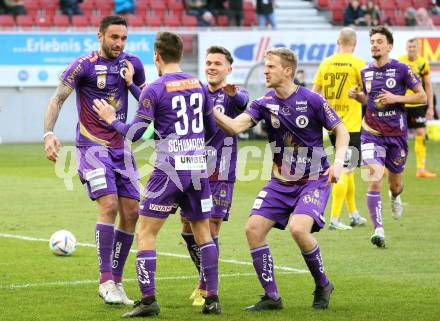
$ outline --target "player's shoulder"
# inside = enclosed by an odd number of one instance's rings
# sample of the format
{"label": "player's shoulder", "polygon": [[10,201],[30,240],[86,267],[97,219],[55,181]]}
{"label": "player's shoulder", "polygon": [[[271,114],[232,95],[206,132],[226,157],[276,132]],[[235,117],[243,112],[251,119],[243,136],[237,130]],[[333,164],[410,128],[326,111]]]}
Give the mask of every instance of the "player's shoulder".
{"label": "player's shoulder", "polygon": [[363,67],[367,65],[366,61],[362,58],[354,55],[350,55],[352,56],[349,58],[351,61],[353,63],[362,68]]}
{"label": "player's shoulder", "polygon": [[373,70],[377,69],[376,68],[373,63],[374,62],[369,62],[371,63],[368,63],[361,68],[361,73],[363,73]]}
{"label": "player's shoulder", "polygon": [[307,101],[309,105],[316,106],[321,106],[324,100],[326,99],[319,93],[317,93],[305,87],[301,86],[299,86],[297,91],[296,100],[305,101]]}
{"label": "player's shoulder", "polygon": [[123,52],[121,56],[122,59],[125,59],[133,63],[133,62],[138,64],[142,65],[142,63],[140,57],[134,54],[126,52]]}
{"label": "player's shoulder", "polygon": [[401,55],[396,58],[396,59],[401,62],[406,63],[410,62],[409,61],[408,56],[406,55]]}
{"label": "player's shoulder", "polygon": [[98,56],[99,58],[97,51],[92,51],[85,54],[79,56],[73,61],[72,61],[71,65],[80,65],[84,66],[93,65],[98,61]]}
{"label": "player's shoulder", "polygon": [[257,108],[266,106],[268,104],[274,103],[275,101],[275,90],[269,90],[271,91],[267,91],[264,95],[259,97],[252,101],[251,105],[254,107],[258,107]]}

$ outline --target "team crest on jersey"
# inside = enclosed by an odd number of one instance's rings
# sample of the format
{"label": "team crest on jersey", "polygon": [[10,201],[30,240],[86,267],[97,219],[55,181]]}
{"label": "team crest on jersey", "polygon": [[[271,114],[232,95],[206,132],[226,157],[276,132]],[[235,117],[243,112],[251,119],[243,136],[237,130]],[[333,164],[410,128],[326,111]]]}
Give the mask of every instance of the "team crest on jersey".
{"label": "team crest on jersey", "polygon": [[271,121],[272,127],[277,128],[281,127],[280,126],[280,121],[276,114],[271,114]]}
{"label": "team crest on jersey", "polygon": [[367,93],[370,93],[371,92],[372,82],[373,81],[370,80],[366,81],[365,86]]}
{"label": "team crest on jersey", "polygon": [[320,197],[320,193],[319,189],[315,189],[313,192],[313,194],[315,198],[319,198]]}
{"label": "team crest on jersey", "polygon": [[386,87],[389,88],[394,88],[396,85],[396,80],[393,78],[388,78],[386,81]]}
{"label": "team crest on jersey", "polygon": [[97,87],[100,89],[104,89],[106,86],[106,74],[104,73],[102,74],[97,74]]}
{"label": "team crest on jersey", "polygon": [[306,128],[309,122],[309,121],[308,117],[304,115],[301,115],[297,117],[295,121],[297,126],[297,127],[302,128]]}
{"label": "team crest on jersey", "polygon": [[291,113],[290,114],[290,110],[289,106],[285,105],[281,107],[281,113],[284,115],[290,115]]}
{"label": "team crest on jersey", "polygon": [[146,98],[144,100],[143,98],[142,105],[144,108],[150,108],[152,103],[151,104],[151,100]]}
{"label": "team crest on jersey", "polygon": [[224,106],[220,104],[217,104],[213,107],[216,109],[221,113],[224,114],[225,112],[225,110]]}

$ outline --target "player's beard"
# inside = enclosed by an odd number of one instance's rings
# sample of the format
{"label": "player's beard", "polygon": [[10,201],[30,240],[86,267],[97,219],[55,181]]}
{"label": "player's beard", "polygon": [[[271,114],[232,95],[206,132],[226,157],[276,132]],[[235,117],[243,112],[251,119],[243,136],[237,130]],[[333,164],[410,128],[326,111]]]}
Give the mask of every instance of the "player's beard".
{"label": "player's beard", "polygon": [[373,53],[372,58],[376,60],[380,60],[382,57],[383,56],[379,54],[375,54],[375,56]]}
{"label": "player's beard", "polygon": [[[105,40],[102,44],[101,48],[105,55],[110,59],[114,59],[118,57],[119,57],[120,54],[119,54],[115,56],[112,52],[111,48],[105,43]],[[122,53],[123,49],[124,48],[113,48],[116,49],[120,49],[120,53]]]}

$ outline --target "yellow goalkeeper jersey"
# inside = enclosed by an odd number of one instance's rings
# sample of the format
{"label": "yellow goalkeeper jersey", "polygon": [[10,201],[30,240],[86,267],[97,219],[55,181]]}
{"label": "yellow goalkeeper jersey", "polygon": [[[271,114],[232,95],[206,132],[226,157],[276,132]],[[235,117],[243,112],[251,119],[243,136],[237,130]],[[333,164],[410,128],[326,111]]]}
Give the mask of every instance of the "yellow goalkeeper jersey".
{"label": "yellow goalkeeper jersey", "polygon": [[348,97],[348,89],[355,87],[362,88],[360,69],[366,64],[364,60],[355,56],[350,53],[337,53],[322,61],[314,80],[314,84],[321,86],[323,95],[327,100],[339,116],[349,132],[359,132],[361,128],[362,114],[362,105],[354,99]]}
{"label": "yellow goalkeeper jersey", "polygon": [[[398,58],[398,60],[410,66],[413,72],[418,76],[422,83],[422,84],[424,88],[424,79],[425,77],[430,75],[430,68],[429,64],[427,60],[420,56],[416,56],[418,57],[413,61],[409,60],[407,55],[403,55]],[[405,107],[416,107],[423,106],[426,104],[406,104]],[[405,95],[409,95],[413,93],[410,89],[408,89]]]}

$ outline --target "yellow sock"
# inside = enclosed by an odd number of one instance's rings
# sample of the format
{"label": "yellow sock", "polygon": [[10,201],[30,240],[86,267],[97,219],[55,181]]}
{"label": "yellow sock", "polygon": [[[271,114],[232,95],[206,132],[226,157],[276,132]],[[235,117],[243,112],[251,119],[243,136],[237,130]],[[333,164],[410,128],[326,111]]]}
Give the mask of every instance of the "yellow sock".
{"label": "yellow sock", "polygon": [[417,169],[422,171],[425,167],[426,149],[425,141],[425,137],[423,136],[415,136],[415,143],[414,150],[415,150]]}
{"label": "yellow sock", "polygon": [[332,193],[332,199],[331,218],[334,219],[339,219],[344,200],[347,192],[347,186],[345,174],[342,174],[338,182],[333,186]]}
{"label": "yellow sock", "polygon": [[343,174],[346,176],[347,187],[346,198],[345,197],[347,209],[349,213],[353,213],[357,211],[356,203],[355,198],[355,187],[354,172],[350,172],[352,173]]}

